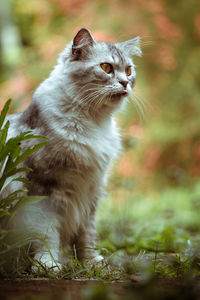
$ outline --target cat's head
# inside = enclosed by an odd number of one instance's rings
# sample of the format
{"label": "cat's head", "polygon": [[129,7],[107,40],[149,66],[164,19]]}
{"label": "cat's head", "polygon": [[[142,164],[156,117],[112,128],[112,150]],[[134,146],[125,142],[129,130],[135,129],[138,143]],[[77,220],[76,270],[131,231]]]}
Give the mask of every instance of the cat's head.
{"label": "cat's head", "polygon": [[70,91],[72,98],[83,106],[89,109],[99,109],[102,107],[109,107],[114,108],[120,104],[122,100],[130,94],[135,83],[136,75],[134,64],[132,58],[133,55],[141,56],[140,41],[139,37],[123,42],[115,44],[111,44],[103,42],[96,41],[87,28],[81,28],[61,56],[62,61],[66,67],[65,71],[70,81],[71,86]]}

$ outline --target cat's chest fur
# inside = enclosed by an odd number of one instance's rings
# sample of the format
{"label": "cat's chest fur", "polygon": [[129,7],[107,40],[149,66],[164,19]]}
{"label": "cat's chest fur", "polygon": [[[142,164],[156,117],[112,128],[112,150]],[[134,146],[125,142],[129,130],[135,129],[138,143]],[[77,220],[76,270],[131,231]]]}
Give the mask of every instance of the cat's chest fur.
{"label": "cat's chest fur", "polygon": [[66,114],[65,118],[57,118],[52,116],[48,123],[48,128],[41,127],[38,133],[46,135],[48,139],[48,143],[30,158],[28,159],[27,164],[34,170],[29,175],[33,185],[33,189],[42,194],[50,194],[62,191],[71,196],[74,193],[80,190],[81,197],[85,194],[91,193],[96,185],[101,185],[105,184],[105,179],[108,167],[111,161],[117,154],[121,147],[120,139],[118,131],[115,125],[114,119],[110,119],[98,124],[92,120],[86,120]]}
{"label": "cat's chest fur", "polygon": [[55,152],[53,153],[58,153],[58,157],[60,155],[67,158],[70,154],[72,155],[71,162],[78,165],[80,168],[82,164],[86,168],[100,168],[104,169],[113,157],[114,158],[120,149],[120,140],[118,131],[112,118],[101,123],[102,124],[97,124],[91,120],[79,120],[75,118],[66,117],[66,121],[57,123],[53,122],[52,126],[51,137],[51,146]]}

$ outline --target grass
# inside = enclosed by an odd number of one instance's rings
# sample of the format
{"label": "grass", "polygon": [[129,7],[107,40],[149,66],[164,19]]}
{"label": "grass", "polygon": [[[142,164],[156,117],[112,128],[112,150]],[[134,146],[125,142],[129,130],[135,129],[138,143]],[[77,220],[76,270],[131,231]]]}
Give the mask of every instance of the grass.
{"label": "grass", "polygon": [[[140,195],[134,195],[132,190],[123,204],[119,199],[110,197],[101,205],[98,216],[99,246],[101,249],[105,248],[108,255],[117,256],[121,261],[128,260],[129,272],[135,273],[148,272],[157,276],[184,276],[189,273],[199,275],[200,267],[200,257],[198,253],[200,238],[199,240],[200,220],[199,216],[200,194],[200,182],[194,182],[190,187],[184,187],[168,188],[160,194]],[[134,271],[135,264],[138,267]],[[131,264],[134,267],[130,268]],[[125,192],[127,197],[127,190]]]}
{"label": "grass", "polygon": [[[92,263],[88,261],[79,262],[76,258],[71,258],[71,262],[58,272],[41,265],[34,273],[29,273],[17,274],[21,277],[28,277],[33,278],[42,277],[58,279],[96,279],[104,282],[123,281],[149,282],[154,278],[197,278],[200,274],[199,233],[200,223],[199,215],[200,185],[198,182],[194,182],[192,186],[184,187],[168,188],[160,194],[133,196],[133,190],[128,196],[127,191],[124,192],[128,197],[126,201],[122,202],[111,194],[104,200],[100,203],[97,219],[98,239],[98,248],[100,253],[105,257],[104,261],[97,263]],[[120,191],[120,198],[123,192]]]}
{"label": "grass", "polygon": [[120,203],[117,199],[108,198],[108,201],[103,203],[99,212],[99,232],[101,237],[106,237],[111,243],[110,249],[115,249],[124,248],[128,253],[133,254],[142,249],[154,252],[155,248],[154,244],[160,244],[155,247],[160,251],[167,252],[178,252],[187,246],[188,242],[193,245],[198,243],[198,234],[200,227],[199,211],[200,199],[200,183],[195,183],[187,188],[179,187],[166,189],[160,194],[134,196],[130,196],[124,203]]}

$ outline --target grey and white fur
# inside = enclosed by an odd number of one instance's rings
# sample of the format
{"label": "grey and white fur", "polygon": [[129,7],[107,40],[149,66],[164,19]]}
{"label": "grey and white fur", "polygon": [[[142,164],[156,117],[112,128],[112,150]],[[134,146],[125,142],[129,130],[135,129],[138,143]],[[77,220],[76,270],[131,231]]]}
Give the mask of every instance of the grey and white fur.
{"label": "grey and white fur", "polygon": [[[106,185],[108,169],[112,160],[116,158],[121,148],[120,135],[115,123],[113,114],[126,100],[131,93],[135,82],[136,74],[132,56],[141,54],[138,37],[121,43],[111,44],[96,41],[87,29],[82,28],[59,56],[57,64],[47,79],[43,81],[35,91],[30,105],[24,112],[7,116],[10,123],[8,138],[15,136],[21,132],[30,130],[37,135],[45,135],[48,139],[47,144],[28,158],[24,164],[34,170],[27,175],[31,185],[28,195],[45,195],[45,199],[36,204],[37,210],[26,210],[15,217],[14,224],[25,231],[39,232],[46,238],[51,255],[43,243],[33,243],[32,247],[35,252],[35,258],[50,267],[55,266],[55,262],[65,263],[66,249],[76,248],[76,254],[79,259],[87,258],[97,260],[101,258],[95,249],[95,213],[98,201],[102,194],[102,187]],[[13,182],[6,187],[4,195],[23,187],[22,183]],[[35,143],[34,139],[21,145],[24,149],[28,146]],[[105,64],[108,69],[104,70]]]}

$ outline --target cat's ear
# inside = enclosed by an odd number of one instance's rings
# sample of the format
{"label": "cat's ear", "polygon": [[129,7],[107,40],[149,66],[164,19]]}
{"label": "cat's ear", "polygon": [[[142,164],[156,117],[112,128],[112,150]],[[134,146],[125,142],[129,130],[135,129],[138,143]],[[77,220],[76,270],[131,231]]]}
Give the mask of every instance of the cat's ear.
{"label": "cat's ear", "polygon": [[136,38],[119,43],[117,45],[124,50],[131,56],[133,55],[140,56],[142,55],[142,51],[140,45],[140,37],[136,37]]}
{"label": "cat's ear", "polygon": [[78,31],[73,40],[72,47],[72,55],[77,59],[83,57],[85,57],[88,53],[91,47],[94,45],[95,41],[92,36],[89,30],[85,28],[83,28]]}

